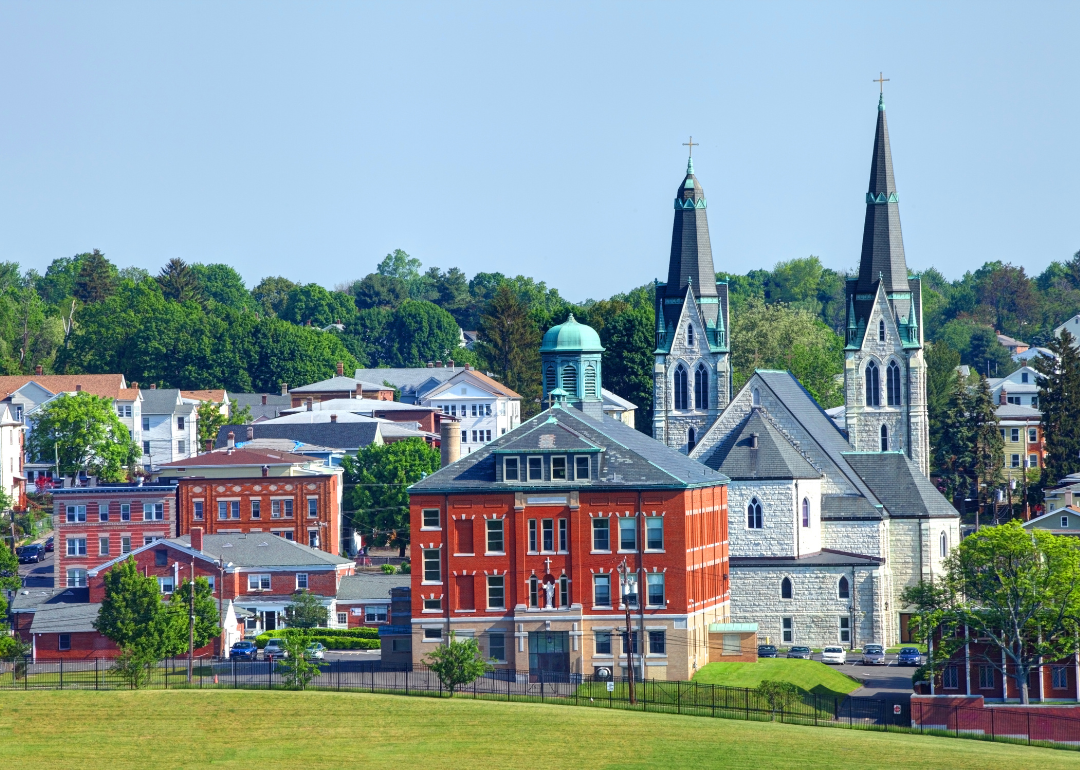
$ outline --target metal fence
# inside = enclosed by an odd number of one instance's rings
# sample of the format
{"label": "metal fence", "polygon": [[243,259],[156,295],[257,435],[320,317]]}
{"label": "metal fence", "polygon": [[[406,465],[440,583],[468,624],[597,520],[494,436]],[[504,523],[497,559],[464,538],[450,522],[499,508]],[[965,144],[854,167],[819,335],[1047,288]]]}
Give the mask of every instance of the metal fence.
{"label": "metal fence", "polygon": [[[1063,748],[1080,748],[1080,720],[1057,716],[1030,716],[1001,709],[912,704],[908,697],[874,698],[805,693],[780,707],[756,690],[686,681],[646,680],[635,684],[633,705],[627,679],[600,679],[590,675],[561,675],[501,669],[492,672],[456,690],[455,695],[482,700],[549,703],[594,708],[617,709],[867,730],[914,732]],[[163,660],[151,670],[145,689],[244,689],[281,690],[292,689],[287,666],[280,661],[196,658],[189,682],[187,657]],[[444,698],[450,694],[433,671],[420,665],[407,670],[385,670],[377,662],[335,661],[320,663],[318,675],[305,685],[308,690],[347,691]],[[0,690],[127,689],[129,685],[110,659],[70,660],[0,660]]]}

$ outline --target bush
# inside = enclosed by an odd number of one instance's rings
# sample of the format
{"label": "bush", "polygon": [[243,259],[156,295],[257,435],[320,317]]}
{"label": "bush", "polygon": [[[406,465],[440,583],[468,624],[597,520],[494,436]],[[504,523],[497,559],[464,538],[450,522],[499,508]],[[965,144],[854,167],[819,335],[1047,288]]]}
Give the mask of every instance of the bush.
{"label": "bush", "polygon": [[786,710],[798,700],[801,693],[800,689],[793,683],[779,680],[763,680],[756,689],[757,694],[765,698],[771,711]]}
{"label": "bush", "polygon": [[391,575],[395,573],[395,567],[390,564],[382,564],[381,571],[385,574]]}
{"label": "bush", "polygon": [[409,562],[405,562],[400,565],[398,572],[401,574],[411,574],[411,566]]}
{"label": "bush", "polygon": [[291,635],[307,632],[312,642],[319,642],[329,649],[345,650],[354,649],[380,649],[380,644],[377,628],[367,627],[361,627],[352,629],[284,629],[262,633],[254,639],[258,648],[265,648],[268,641],[272,638],[288,639]]}

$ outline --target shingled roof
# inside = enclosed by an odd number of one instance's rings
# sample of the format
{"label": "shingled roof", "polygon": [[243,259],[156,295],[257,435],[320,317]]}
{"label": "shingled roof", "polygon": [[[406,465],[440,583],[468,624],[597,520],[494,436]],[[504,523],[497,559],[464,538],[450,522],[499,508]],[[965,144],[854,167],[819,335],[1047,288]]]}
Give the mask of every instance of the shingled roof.
{"label": "shingled roof", "polygon": [[118,400],[135,400],[139,394],[139,388],[127,387],[123,374],[36,375],[16,375],[0,376],[0,398],[5,398],[32,381],[52,393],[73,392],[80,390],[98,396]]}
{"label": "shingled roof", "polygon": [[[725,475],[706,467],[658,441],[610,417],[595,419],[574,408],[556,404],[503,436],[411,486],[410,493],[529,490],[534,491],[542,486],[545,491],[584,489],[687,488],[724,484],[729,480]],[[554,436],[556,426],[572,432],[585,441],[602,449],[598,479],[590,481],[546,482],[496,482],[495,454],[543,426]],[[534,446],[539,448],[539,438]]]}
{"label": "shingled roof", "polygon": [[903,452],[858,452],[850,451],[845,453],[845,457],[883,503],[891,518],[924,517],[958,517],[957,511],[919,470]]}
{"label": "shingled roof", "polygon": [[709,458],[708,464],[733,480],[778,479],[820,479],[823,474],[808,461],[772,423],[759,408],[754,408],[746,417],[738,428],[730,433]]}
{"label": "shingled roof", "polygon": [[[283,423],[273,420],[246,426],[225,425],[220,428],[216,441],[216,448],[227,447],[228,432],[233,432],[235,437],[246,437],[248,428],[252,429],[253,439],[282,439],[334,449],[354,450],[369,446],[380,437],[380,422],[369,417],[352,421],[340,420],[336,422],[325,421],[317,423]],[[246,444],[246,439],[238,439],[238,443]],[[253,448],[245,445],[243,449]]]}

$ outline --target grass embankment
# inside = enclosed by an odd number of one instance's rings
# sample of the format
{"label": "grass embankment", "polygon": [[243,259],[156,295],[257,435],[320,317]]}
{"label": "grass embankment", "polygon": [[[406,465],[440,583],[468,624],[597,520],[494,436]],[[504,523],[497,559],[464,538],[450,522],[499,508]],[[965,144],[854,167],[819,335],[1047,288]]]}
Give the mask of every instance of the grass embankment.
{"label": "grass embankment", "polygon": [[870,732],[543,705],[337,693],[138,691],[134,692],[58,692],[0,693],[0,750],[5,766],[49,770],[77,766],[82,770],[142,768],[313,768],[352,766],[368,768],[530,768],[704,767],[745,768],[935,768],[1038,767],[1042,770],[1077,767],[1076,753],[917,735]]}
{"label": "grass embankment", "polygon": [[707,664],[694,675],[694,682],[755,689],[763,680],[776,680],[790,682],[805,691],[823,696],[844,696],[861,686],[859,682],[820,662],[801,659],[776,658],[772,659],[760,659],[756,663],[736,662],[725,663],[719,662]]}

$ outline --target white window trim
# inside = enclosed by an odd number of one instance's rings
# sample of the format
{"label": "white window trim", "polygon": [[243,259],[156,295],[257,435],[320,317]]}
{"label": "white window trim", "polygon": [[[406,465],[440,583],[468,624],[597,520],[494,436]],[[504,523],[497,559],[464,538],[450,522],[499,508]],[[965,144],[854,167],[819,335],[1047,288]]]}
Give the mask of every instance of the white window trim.
{"label": "white window trim", "polygon": [[[295,576],[295,580],[296,590],[310,590],[310,577],[309,573],[301,573],[297,572]],[[301,586],[300,581],[301,576],[303,576],[305,585]]]}
{"label": "white window trim", "polygon": [[[567,463],[568,459],[568,455],[551,455],[549,458],[549,463],[551,471],[551,483],[568,483],[574,480],[572,477],[573,476]],[[561,458],[564,463],[564,473],[567,478],[561,479],[556,479],[554,473],[554,460],[557,458]]]}
{"label": "white window trim", "polygon": [[[421,513],[421,531],[441,531],[442,512],[440,508],[422,508]],[[431,511],[436,511],[438,514],[438,518],[441,525],[432,527],[424,524],[425,519],[424,514]]]}

